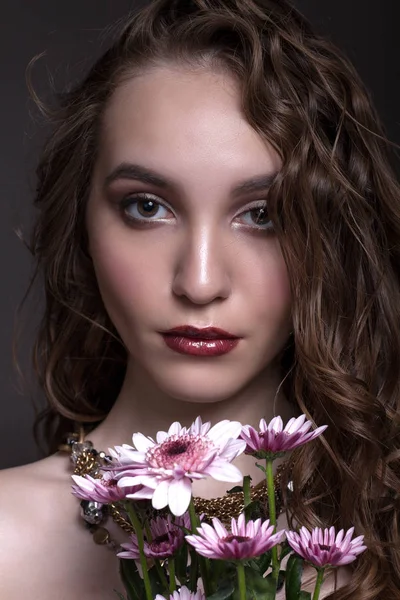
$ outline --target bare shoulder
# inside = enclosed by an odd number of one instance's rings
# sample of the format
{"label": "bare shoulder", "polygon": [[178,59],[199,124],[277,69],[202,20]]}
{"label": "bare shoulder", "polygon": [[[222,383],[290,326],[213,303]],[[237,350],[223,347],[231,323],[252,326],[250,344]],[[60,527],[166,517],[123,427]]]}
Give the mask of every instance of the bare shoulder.
{"label": "bare shoulder", "polygon": [[63,460],[60,454],[56,454],[47,458],[25,465],[7,469],[0,471],[0,498],[2,502],[7,502],[7,500],[16,500],[15,494],[23,489],[29,492],[29,496],[33,495],[35,497],[39,494],[48,493],[55,483],[64,481],[64,477],[65,469],[59,470]]}
{"label": "bare shoulder", "polygon": [[59,485],[63,479],[55,477],[55,461],[53,456],[27,465],[4,470],[0,472],[0,532],[2,543],[0,553],[3,549],[4,544],[16,542],[23,533],[27,545],[33,542],[32,538],[26,537],[34,522],[44,526],[48,512],[45,507],[51,507],[52,498],[57,496]]}
{"label": "bare shoulder", "polygon": [[67,599],[74,595],[83,600],[117,598],[112,587],[120,589],[118,574],[118,560],[107,548],[96,546],[82,524],[79,514],[79,502],[71,493],[71,475],[69,462],[66,457],[58,454],[31,464],[1,471],[0,479],[0,598],[18,599],[28,597],[34,600]]}
{"label": "bare shoulder", "polygon": [[[47,572],[58,568],[58,556],[63,555],[62,540],[56,538],[59,525],[60,513],[64,510],[67,519],[69,498],[65,500],[63,480],[57,472],[56,467],[58,461],[56,457],[50,457],[30,464],[5,470],[0,473],[0,597],[16,598],[23,593],[25,582],[20,580],[20,570],[23,563],[24,579],[28,579],[33,586],[37,585],[36,577],[47,576]],[[65,493],[67,493],[68,480],[65,479]]]}

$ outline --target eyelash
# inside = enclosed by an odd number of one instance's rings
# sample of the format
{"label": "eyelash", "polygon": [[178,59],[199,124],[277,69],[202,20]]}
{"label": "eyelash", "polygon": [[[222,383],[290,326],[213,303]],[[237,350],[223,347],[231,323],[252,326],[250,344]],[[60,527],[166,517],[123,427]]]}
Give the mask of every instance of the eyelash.
{"label": "eyelash", "polygon": [[[145,217],[141,218],[134,217],[126,212],[128,208],[140,202],[153,202],[156,207],[161,207],[167,210],[171,210],[162,203],[155,199],[156,197],[151,194],[143,193],[137,193],[137,194],[126,197],[121,200],[119,204],[124,219],[129,223],[134,223],[140,226],[150,226],[152,223],[167,220],[164,218],[153,219]],[[246,214],[258,209],[266,209],[266,200],[257,202],[246,210],[240,213],[237,216]],[[258,226],[255,224],[246,226],[252,229],[269,233],[274,229],[270,219],[266,226]]]}

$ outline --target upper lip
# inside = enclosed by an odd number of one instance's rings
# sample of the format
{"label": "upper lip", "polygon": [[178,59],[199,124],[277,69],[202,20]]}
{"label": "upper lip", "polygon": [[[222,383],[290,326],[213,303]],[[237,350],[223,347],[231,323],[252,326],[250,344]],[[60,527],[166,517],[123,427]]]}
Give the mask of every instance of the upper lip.
{"label": "upper lip", "polygon": [[189,337],[205,339],[221,339],[228,338],[230,339],[239,337],[235,335],[219,328],[213,327],[199,328],[192,326],[186,325],[182,325],[184,326],[179,326],[164,332],[164,334],[178,334],[184,337]]}

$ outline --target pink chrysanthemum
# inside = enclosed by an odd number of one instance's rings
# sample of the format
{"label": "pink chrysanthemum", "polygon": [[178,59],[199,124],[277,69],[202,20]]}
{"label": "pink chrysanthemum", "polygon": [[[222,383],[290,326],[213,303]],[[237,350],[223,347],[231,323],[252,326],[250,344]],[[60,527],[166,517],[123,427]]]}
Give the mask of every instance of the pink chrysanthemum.
{"label": "pink chrysanthemum", "polygon": [[154,490],[151,503],[155,509],[162,509],[168,505],[173,515],[180,516],[188,509],[192,492],[192,481],[210,476],[220,481],[239,482],[243,477],[238,468],[229,463],[245,450],[245,441],[237,439],[241,431],[241,423],[232,421],[224,420],[212,427],[209,422],[203,424],[199,416],[189,428],[184,427],[178,422],[173,423],[167,432],[161,431],[157,433],[156,441],[138,432],[132,437],[135,448],[127,445],[115,447],[125,464],[128,460],[130,464],[120,468],[117,474],[118,485],[123,487],[141,484]]}
{"label": "pink chrysanthemum", "polygon": [[343,528],[336,536],[334,527],[323,529],[317,527],[310,532],[303,526],[298,533],[291,531],[286,531],[286,536],[289,544],[295,552],[316,567],[339,566],[348,564],[354,561],[358,554],[362,553],[366,548],[363,534],[352,540],[351,539],[354,532],[354,527],[350,528],[345,535]]}
{"label": "pink chrysanthemum", "polygon": [[312,425],[311,421],[306,421],[306,417],[304,414],[296,418],[291,418],[283,429],[283,422],[280,416],[275,417],[267,424],[265,419],[261,419],[259,424],[260,432],[256,431],[251,425],[243,425],[240,437],[247,443],[245,453],[255,455],[259,458],[265,458],[292,450],[321,435],[328,425],[322,426],[310,432],[309,431]]}
{"label": "pink chrysanthemum", "polygon": [[206,600],[205,595],[200,591],[195,592],[191,592],[186,586],[182,586],[179,591],[174,592],[166,598],[158,593],[156,597],[155,596],[155,600]]}
{"label": "pink chrysanthemum", "polygon": [[80,499],[94,501],[106,504],[123,500],[129,492],[130,497],[136,497],[136,494],[139,493],[140,499],[151,498],[153,493],[153,489],[144,488],[141,484],[128,489],[124,489],[118,486],[115,477],[116,473],[113,471],[105,471],[101,478],[94,478],[87,474],[86,476],[71,475],[76,485],[72,485],[72,493]]}
{"label": "pink chrysanthemum", "polygon": [[[173,556],[183,543],[185,533],[183,528],[190,529],[190,518],[187,512],[186,514],[173,520],[170,514],[165,518],[159,516],[150,521],[149,525],[151,536],[151,540],[145,540],[143,549],[144,553],[147,558],[165,559]],[[116,555],[123,558],[138,560],[140,555],[137,536],[134,534],[130,536],[130,541],[126,543],[122,543],[121,546],[124,550]]]}
{"label": "pink chrysanthemum", "polygon": [[270,525],[268,520],[261,524],[261,518],[254,521],[250,520],[246,523],[243,512],[236,520],[232,517],[231,524],[231,532],[228,532],[219,519],[215,518],[212,519],[213,527],[205,523],[196,529],[200,535],[189,535],[185,536],[187,542],[193,546],[198,554],[212,559],[235,560],[244,560],[259,556],[274,546],[281,542],[285,534],[285,529],[274,534],[274,526]]}

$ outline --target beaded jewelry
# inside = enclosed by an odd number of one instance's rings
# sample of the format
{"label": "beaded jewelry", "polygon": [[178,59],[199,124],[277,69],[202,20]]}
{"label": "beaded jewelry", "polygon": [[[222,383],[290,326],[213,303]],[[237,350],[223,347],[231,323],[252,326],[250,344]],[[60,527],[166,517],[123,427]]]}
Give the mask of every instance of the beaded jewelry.
{"label": "beaded jewelry", "polygon": [[[111,538],[109,531],[104,525],[109,517],[127,533],[132,534],[134,530],[120,502],[106,505],[93,501],[81,500],[81,515],[96,544],[105,545],[116,551],[119,547]],[[110,467],[113,458],[102,451],[97,451],[93,446],[92,442],[84,439],[84,432],[82,428],[80,432],[68,434],[64,443],[59,446],[59,451],[68,453],[74,466],[73,474],[82,476],[88,474],[94,478],[101,477],[101,469],[106,466]],[[203,514],[204,521],[211,521],[211,517],[217,517],[225,524],[229,524],[232,517],[237,518],[244,508],[244,496],[242,491],[231,491],[222,497],[207,499],[197,497],[193,498],[197,514]],[[262,517],[266,518],[268,514],[268,493],[265,480],[250,488],[251,501],[262,500],[261,504],[264,508]],[[282,511],[281,484],[281,475],[285,465],[281,464],[277,469],[274,479],[276,513],[277,517]],[[150,517],[156,514],[149,501],[141,501],[147,503],[148,507],[146,511]],[[290,491],[291,482],[287,485]]]}

